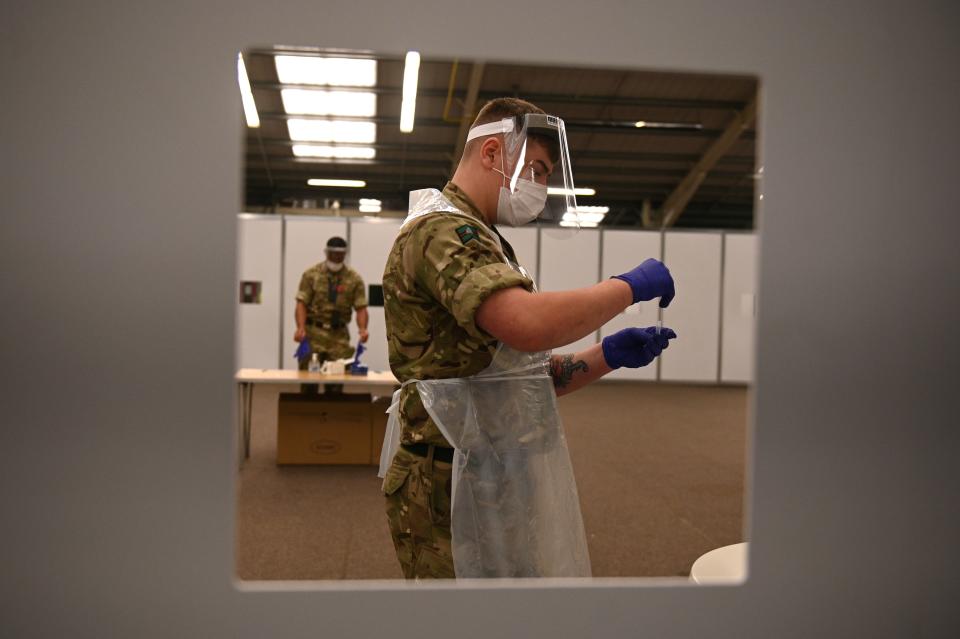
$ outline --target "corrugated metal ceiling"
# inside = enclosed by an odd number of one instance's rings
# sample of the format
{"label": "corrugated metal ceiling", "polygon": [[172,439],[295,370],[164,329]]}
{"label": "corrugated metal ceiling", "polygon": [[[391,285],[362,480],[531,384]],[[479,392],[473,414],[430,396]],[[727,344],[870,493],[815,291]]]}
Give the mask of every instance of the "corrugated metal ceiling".
{"label": "corrugated metal ceiling", "polygon": [[[753,77],[628,70],[550,67],[485,63],[476,108],[488,99],[504,95],[525,98],[566,120],[576,185],[595,187],[597,196],[581,199],[580,204],[600,204],[612,207],[605,225],[640,225],[644,199],[656,210],[737,114],[757,93],[758,81]],[[469,61],[457,61],[455,77],[451,73],[456,61],[426,59],[421,62],[415,129],[408,135],[399,131],[403,58],[378,55],[376,160],[364,163],[349,161],[304,162],[293,157],[273,56],[277,50],[247,51],[245,59],[262,125],[246,131],[245,188],[247,210],[260,211],[312,201],[321,204],[338,199],[344,208],[354,207],[360,196],[381,199],[385,209],[404,210],[409,190],[431,186],[440,188],[450,176],[472,65]],[[695,193],[676,226],[716,228],[751,228],[754,224],[755,125],[750,127],[732,144]],[[307,187],[307,179],[315,177],[362,179],[369,185],[364,190]],[[628,125],[639,120],[699,125],[699,130],[639,129]]]}

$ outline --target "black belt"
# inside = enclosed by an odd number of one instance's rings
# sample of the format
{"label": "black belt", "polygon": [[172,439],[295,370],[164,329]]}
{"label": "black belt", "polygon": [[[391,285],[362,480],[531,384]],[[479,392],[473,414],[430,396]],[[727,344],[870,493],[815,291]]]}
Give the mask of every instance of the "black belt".
{"label": "black belt", "polygon": [[[431,445],[422,443],[416,444],[401,444],[401,448],[413,454],[423,457],[428,456]],[[451,463],[453,459],[454,449],[446,447],[434,446],[434,451],[433,456],[435,460]]]}

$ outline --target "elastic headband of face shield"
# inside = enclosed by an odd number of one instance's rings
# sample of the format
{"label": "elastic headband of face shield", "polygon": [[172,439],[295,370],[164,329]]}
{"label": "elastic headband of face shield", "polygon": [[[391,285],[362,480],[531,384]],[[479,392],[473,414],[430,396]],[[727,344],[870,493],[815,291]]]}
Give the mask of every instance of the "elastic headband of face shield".
{"label": "elastic headband of face shield", "polygon": [[343,238],[337,237],[331,237],[326,244],[325,250],[329,253],[347,253],[347,243]]}
{"label": "elastic headband of face shield", "polygon": [[536,171],[527,172],[531,164],[531,148],[528,144],[529,139],[546,138],[556,146],[556,160],[550,159],[553,163],[552,172],[545,178],[548,191],[547,201],[537,221],[548,224],[557,224],[564,220],[566,226],[579,226],[570,159],[563,119],[554,116],[533,113],[475,126],[468,134],[467,141],[493,135],[502,135],[504,170],[509,179],[508,189],[515,191],[518,179],[534,179]]}

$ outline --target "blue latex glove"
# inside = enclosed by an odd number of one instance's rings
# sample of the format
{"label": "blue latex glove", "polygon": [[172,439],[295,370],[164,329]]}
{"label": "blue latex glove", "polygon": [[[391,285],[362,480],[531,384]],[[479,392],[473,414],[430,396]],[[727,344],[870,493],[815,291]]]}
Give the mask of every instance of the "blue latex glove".
{"label": "blue latex glove", "polygon": [[674,282],[667,267],[657,259],[649,258],[640,265],[629,272],[612,277],[624,281],[630,285],[633,295],[633,303],[660,298],[659,307],[666,308],[675,296]]}
{"label": "blue latex glove", "polygon": [[298,361],[309,357],[311,353],[309,340],[305,339],[300,342],[294,356]]}
{"label": "blue latex glove", "polygon": [[669,345],[669,340],[676,338],[676,333],[671,329],[664,327],[658,335],[656,326],[645,328],[626,328],[602,339],[602,351],[607,365],[614,369],[623,367],[636,368],[648,365]]}
{"label": "blue latex glove", "polygon": [[365,352],[366,348],[362,342],[358,342],[355,354],[353,365],[358,366],[360,365],[360,361],[361,355]]}
{"label": "blue latex glove", "polygon": [[366,375],[368,371],[368,368],[360,363],[361,356],[365,351],[366,349],[362,342],[358,342],[352,364],[348,368],[349,373],[355,375]]}

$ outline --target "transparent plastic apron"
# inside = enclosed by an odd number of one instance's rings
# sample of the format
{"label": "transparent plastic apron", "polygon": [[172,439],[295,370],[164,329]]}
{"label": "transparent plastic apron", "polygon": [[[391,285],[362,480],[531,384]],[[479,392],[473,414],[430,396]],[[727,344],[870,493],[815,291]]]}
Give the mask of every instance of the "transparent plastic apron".
{"label": "transparent plastic apron", "polygon": [[[430,380],[408,380],[405,384],[416,383],[425,408],[449,443],[454,447],[451,508],[452,551],[457,578],[506,577],[590,577],[590,563],[574,476],[557,406],[557,400],[549,370],[550,352],[524,353],[500,344],[489,367],[472,377]],[[411,209],[407,220],[440,211],[463,215],[434,189],[411,192]],[[395,392],[391,406],[380,465],[380,477],[384,476],[400,444],[399,403],[400,391]],[[511,266],[526,274],[518,264]]]}

